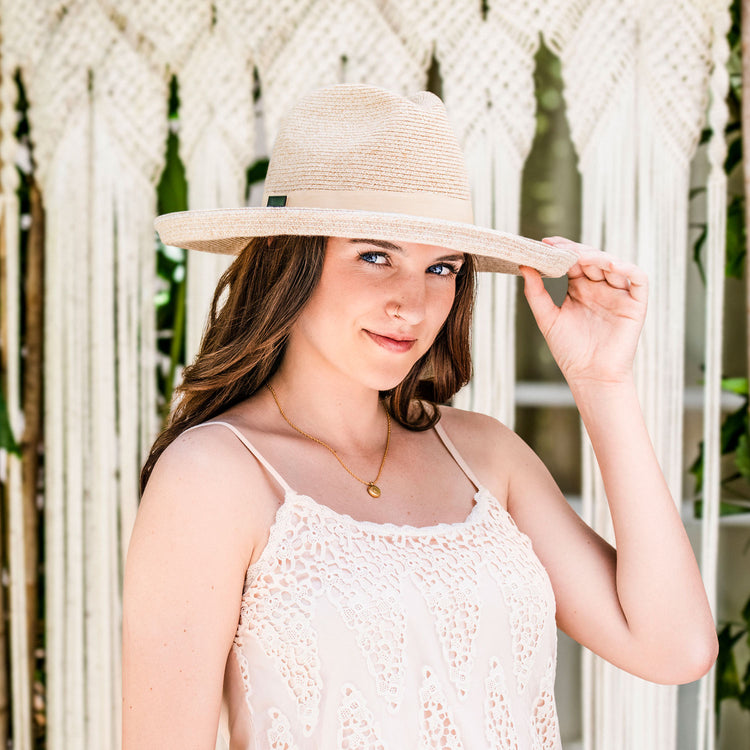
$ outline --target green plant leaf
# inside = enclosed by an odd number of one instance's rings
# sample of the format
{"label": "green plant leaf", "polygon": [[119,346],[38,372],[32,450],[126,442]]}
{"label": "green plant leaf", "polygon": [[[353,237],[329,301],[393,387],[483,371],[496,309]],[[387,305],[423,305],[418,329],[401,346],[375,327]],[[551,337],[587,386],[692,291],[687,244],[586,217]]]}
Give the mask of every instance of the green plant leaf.
{"label": "green plant leaf", "polygon": [[165,401],[165,409],[164,418],[166,418],[171,403],[175,381],[175,375],[178,365],[184,361],[184,343],[186,308],[186,278],[183,278],[177,285],[175,304],[174,303],[175,317],[173,329],[173,335],[170,350],[170,361],[164,397]]}
{"label": "green plant leaf", "polygon": [[702,255],[702,249],[706,241],[708,228],[705,223],[700,234],[693,245],[693,259],[697,266],[702,281],[705,286],[706,282],[705,272],[703,267],[701,253]]}
{"label": "green plant leaf", "polygon": [[[741,615],[748,633],[747,634],[750,639],[750,598],[748,598],[742,610]],[[750,642],[747,644],[750,645]]]}
{"label": "green plant leaf", "polygon": [[170,131],[167,139],[166,160],[165,168],[157,188],[158,210],[159,214],[187,210],[187,185],[184,167],[179,156],[179,142],[176,134]]}
{"label": "green plant leaf", "polygon": [[267,172],[269,161],[267,158],[257,159],[247,170],[246,175],[246,180],[248,187],[253,184],[261,181],[265,179]]}
{"label": "green plant leaf", "polygon": [[722,390],[738,394],[748,396],[749,388],[749,379],[742,377],[735,377],[733,378],[723,378],[721,382]]}
{"label": "green plant leaf", "polygon": [[168,104],[169,114],[169,118],[176,118],[179,110],[180,103],[178,82],[176,76],[172,76],[170,83],[170,87]]}
{"label": "green plant leaf", "polygon": [[750,481],[750,441],[748,438],[748,433],[747,431],[740,436],[735,454],[735,460],[734,462],[738,470],[743,477]]}
{"label": "green plant leaf", "polygon": [[[737,515],[747,514],[747,507],[729,502],[720,501],[719,506],[719,515],[722,517]],[[702,499],[696,499],[694,502],[694,519],[700,519],[703,517],[703,503]]]}
{"label": "green plant leaf", "polygon": [[747,434],[748,424],[748,416],[747,405],[745,404],[732,413],[728,414],[721,426],[721,451],[722,455],[729,454],[735,451],[743,434]]}
{"label": "green plant leaf", "polygon": [[742,156],[743,152],[742,145],[742,141],[741,137],[737,137],[728,144],[727,155],[724,166],[725,173],[726,172],[728,176],[736,166],[742,162]]}
{"label": "green plant leaf", "polygon": [[[698,447],[698,456],[689,468],[689,473],[694,476],[695,488],[695,492],[699,494],[702,490],[703,474],[703,462],[704,444],[702,440]],[[700,507],[696,504],[695,512],[696,514],[696,519],[702,517],[702,506]]]}
{"label": "green plant leaf", "polygon": [[170,82],[169,111],[170,128],[167,140],[165,166],[157,190],[158,213],[166,213],[186,210],[188,205],[187,194],[187,185],[184,166],[181,161],[179,154],[179,141],[177,133],[179,122],[178,115],[180,103],[177,79],[173,76]]}
{"label": "green plant leaf", "polygon": [[730,11],[731,23],[727,38],[731,48],[733,48],[740,46],[741,12],[741,4],[740,0],[732,0],[730,7]]}
{"label": "green plant leaf", "polygon": [[14,437],[10,422],[5,399],[4,394],[0,391],[0,448],[19,456],[21,455],[20,447]]}
{"label": "green plant leaf", "polygon": [[716,699],[715,708],[718,715],[721,701],[732,698],[739,699],[740,693],[740,685],[735,656],[732,648],[736,642],[736,637],[732,636],[731,627],[729,623],[718,632],[719,651],[716,666]]}
{"label": "green plant leaf", "polygon": [[736,195],[729,204],[727,212],[726,241],[726,256],[725,275],[730,278],[741,279],[744,271],[744,265],[746,253],[746,233],[744,212],[745,208],[744,198]]}
{"label": "green plant leaf", "polygon": [[746,710],[750,710],[750,660],[746,666],[746,668],[742,680],[742,687],[739,696],[739,701],[742,708]]}
{"label": "green plant leaf", "polygon": [[741,123],[738,121],[733,121],[728,123],[725,129],[725,135],[729,135],[733,133],[737,132],[741,130]]}
{"label": "green plant leaf", "polygon": [[[748,419],[748,402],[746,397],[743,404],[735,411],[727,415],[721,425],[720,440],[721,455],[727,455],[735,453],[734,463],[740,474],[750,480],[750,443],[747,438],[750,431]],[[704,444],[702,440],[698,447],[698,455],[687,471],[694,476],[696,494],[702,490],[704,463]],[[723,389],[742,394],[747,387],[747,379],[743,378],[723,379],[722,385],[728,385]],[[702,516],[702,505],[696,504],[694,510],[696,519]],[[727,513],[743,512],[731,506],[727,506]],[[722,482],[728,481],[724,478]]]}
{"label": "green plant leaf", "polygon": [[[711,128],[706,127],[701,131],[701,135],[699,141],[700,144],[704,144],[709,141],[713,132]],[[729,122],[725,129],[725,135],[728,135],[736,131],[740,128],[740,122]]]}

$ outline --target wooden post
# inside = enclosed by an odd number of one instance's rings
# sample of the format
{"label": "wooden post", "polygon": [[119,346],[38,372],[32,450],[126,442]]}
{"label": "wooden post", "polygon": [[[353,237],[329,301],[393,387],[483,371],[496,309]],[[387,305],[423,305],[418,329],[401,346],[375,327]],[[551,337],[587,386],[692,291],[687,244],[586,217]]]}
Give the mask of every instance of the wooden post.
{"label": "wooden post", "polygon": [[[4,584],[0,584],[0,747],[7,747],[8,743],[10,703],[8,673],[8,663],[6,657],[8,647],[7,643],[8,633],[6,626],[6,595],[7,589]],[[0,482],[0,571],[7,569],[7,499],[6,485]],[[7,299],[7,291],[4,201],[2,203],[3,187],[0,183],[0,300]],[[0,389],[4,394],[7,351],[7,322],[4,315],[0,315]],[[2,174],[2,159],[0,155],[0,178]],[[0,66],[0,77],[2,74],[2,66]],[[0,143],[3,135],[0,131]]]}
{"label": "wooden post", "polygon": [[[38,569],[39,563],[38,532],[40,512],[36,504],[39,469],[39,449],[43,438],[42,409],[43,389],[42,364],[43,328],[43,297],[44,215],[41,194],[33,177],[30,187],[30,208],[31,220],[26,251],[24,365],[22,400],[24,416],[24,432],[22,438],[22,476],[23,496],[29,663],[29,673],[32,679],[35,673],[37,635],[43,631],[43,623],[39,623],[39,582]],[[32,682],[32,717],[39,713],[34,710],[33,699],[36,684]]]}

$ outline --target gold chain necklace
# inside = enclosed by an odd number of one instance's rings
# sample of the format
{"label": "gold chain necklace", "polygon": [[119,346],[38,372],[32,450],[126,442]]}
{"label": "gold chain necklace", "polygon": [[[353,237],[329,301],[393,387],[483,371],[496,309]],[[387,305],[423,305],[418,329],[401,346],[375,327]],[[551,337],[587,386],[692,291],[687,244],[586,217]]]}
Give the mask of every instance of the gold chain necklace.
{"label": "gold chain necklace", "polygon": [[367,492],[371,497],[376,498],[381,495],[381,490],[377,484],[382,472],[388,452],[391,434],[391,419],[388,411],[386,408],[387,426],[387,434],[386,445],[377,475],[374,480],[369,482],[360,478],[349,469],[333,448],[323,441],[315,437],[304,431],[291,422],[284,412],[281,406],[274,390],[270,384],[266,382],[266,386],[270,392],[282,417],[295,431],[314,442],[319,444],[329,450],[347,472],[355,479],[366,486]]}

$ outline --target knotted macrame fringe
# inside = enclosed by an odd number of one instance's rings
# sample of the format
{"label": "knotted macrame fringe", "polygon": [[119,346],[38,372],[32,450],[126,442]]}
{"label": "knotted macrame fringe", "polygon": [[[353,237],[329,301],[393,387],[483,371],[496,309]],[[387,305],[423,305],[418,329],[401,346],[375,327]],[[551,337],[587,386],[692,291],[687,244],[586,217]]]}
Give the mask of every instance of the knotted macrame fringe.
{"label": "knotted macrame fringe", "polygon": [[[227,26],[230,20],[225,18],[200,40],[193,54],[180,75],[180,153],[186,170],[189,208],[194,209],[240,206],[244,204],[245,172],[255,153],[255,119],[250,82],[253,76],[252,65]],[[234,257],[189,252],[187,259],[186,324],[186,362],[190,363],[199,349],[216,283]]]}
{"label": "knotted macrame fringe", "polygon": [[[51,673],[63,679],[48,685],[50,712],[64,726],[61,747],[113,746],[120,736],[119,715],[111,709],[120,702],[120,583],[129,535],[137,508],[139,467],[158,427],[155,408],[155,337],[153,327],[153,237],[150,226],[154,210],[152,187],[132,171],[110,138],[106,124],[92,111],[87,121],[73,124],[57,151],[57,159],[44,184],[49,201],[46,274],[48,291],[46,312],[47,452],[47,572],[58,585],[48,588],[48,662]],[[83,188],[70,196],[70,180]]]}
{"label": "knotted macrame fringe", "polygon": [[[45,380],[48,385],[45,401],[46,568],[56,586],[47,589],[50,596],[47,609],[47,667],[58,679],[47,686],[50,717],[57,720],[62,731],[53,741],[53,747],[85,746],[84,657],[84,491],[88,493],[84,476],[90,444],[83,438],[89,417],[84,398],[89,392],[90,380],[83,373],[90,352],[83,343],[87,338],[87,273],[79,272],[88,265],[88,214],[89,184],[87,149],[90,136],[89,110],[80,110],[59,146],[49,179],[43,181],[43,191],[48,202],[45,251],[45,288],[51,290],[45,301]],[[70,183],[79,188],[63,200],[62,191],[69,192]]]}
{"label": "knotted macrame fringe", "polygon": [[[40,182],[47,210],[45,253],[45,527],[47,702],[48,748],[117,747],[121,737],[121,584],[125,557],[138,503],[138,473],[157,432],[153,217],[156,209],[154,188],[165,138],[166,78],[160,80],[96,5],[83,0],[70,8],[59,33],[52,36],[41,63],[25,66],[30,120]],[[88,38],[96,39],[98,57],[91,71],[74,59],[75,51]],[[88,33],[75,34],[78,22]]]}
{"label": "knotted macrame fringe", "polygon": [[[729,55],[728,35],[730,20],[727,0],[716,0],[713,6],[710,91],[708,123],[712,133],[708,148],[710,170],[708,184],[706,279],[705,376],[703,422],[703,483],[701,569],[708,598],[716,618],[717,600],[717,568],[719,548],[719,519],[721,492],[721,397],[724,287],[726,248],[727,181],[724,166],[726,155],[725,129],[728,119],[727,97],[729,82],[726,65]],[[713,750],[716,744],[715,687],[715,664],[700,683],[697,723],[697,750]]]}
{"label": "knotted macrame fringe", "polygon": [[[6,297],[2,301],[2,315],[7,333],[5,359],[6,404],[9,422],[15,439],[19,442],[23,429],[23,417],[21,403],[21,358],[20,291],[19,202],[17,197],[18,177],[16,170],[17,143],[14,134],[16,123],[15,119],[16,89],[13,78],[14,71],[5,56],[0,56],[0,161],[2,168],[0,175],[0,228],[5,254]],[[13,699],[11,705],[13,727],[20,727],[13,745],[23,750],[32,750],[31,722],[31,675],[29,671],[29,648],[28,637],[24,506],[21,461],[16,455],[6,453],[6,484],[9,591],[10,686]]]}
{"label": "knotted macrame fringe", "polygon": [[[713,164],[708,187],[708,229],[706,261],[705,265],[707,286],[705,344],[706,348],[705,397],[703,415],[703,482],[700,563],[708,598],[716,617],[717,597],[717,568],[719,548],[719,523],[721,476],[720,454],[722,333],[723,323],[723,302],[726,218],[726,176],[720,163],[717,170]],[[715,704],[715,665],[700,682],[697,729],[698,741],[697,750],[712,750],[715,746],[716,727]]]}
{"label": "knotted macrame fringe", "polygon": [[[672,442],[680,444],[682,385],[676,390],[674,380],[682,382],[680,366],[674,361],[668,337],[673,336],[682,345],[680,328],[682,313],[674,320],[681,304],[670,299],[680,292],[679,282],[684,278],[684,260],[681,269],[679,255],[684,256],[684,239],[679,236],[686,217],[687,186],[684,163],[675,173],[675,160],[653,144],[654,137],[646,115],[640,121],[645,127],[631,129],[632,136],[623,134],[623,122],[637,123],[634,78],[626,76],[621,82],[621,93],[606,120],[601,122],[581,161],[584,188],[582,241],[602,248],[623,259],[637,263],[650,274],[649,310],[635,367],[638,391],[661,464],[672,480],[670,487],[676,498],[680,498],[681,455],[675,459]],[[584,704],[584,747],[616,749],[675,747],[676,689],[640,681],[585,651],[583,664]],[[610,542],[615,541],[604,488],[590,442],[584,432],[583,471],[583,513],[586,521]],[[669,424],[654,424],[661,407],[674,417]],[[656,266],[670,263],[662,259],[673,259],[672,275]],[[672,227],[672,235],[658,236],[664,227]],[[670,399],[679,401],[678,407],[665,404]],[[641,200],[636,214],[635,195]],[[636,192],[636,174],[641,178]]]}
{"label": "knotted macrame fringe", "polygon": [[[515,373],[515,309],[517,282],[513,276],[483,273],[478,275],[478,285],[472,332],[472,351],[473,377],[471,383],[459,392],[454,400],[456,406],[488,414],[512,427],[515,415],[514,395]],[[500,132],[485,132],[465,151],[471,186],[475,221],[478,225],[504,228],[508,231],[518,231],[520,211],[520,189],[522,165]]]}

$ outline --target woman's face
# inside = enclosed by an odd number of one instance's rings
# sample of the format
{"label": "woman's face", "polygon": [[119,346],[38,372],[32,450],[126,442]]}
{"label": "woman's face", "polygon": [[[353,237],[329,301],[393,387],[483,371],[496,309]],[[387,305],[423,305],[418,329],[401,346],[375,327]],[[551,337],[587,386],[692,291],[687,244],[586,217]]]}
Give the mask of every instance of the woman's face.
{"label": "woman's face", "polygon": [[454,301],[456,275],[464,261],[463,254],[437,246],[400,242],[396,243],[377,240],[361,240],[332,237],[327,240],[324,264],[320,281],[291,332],[287,349],[287,356],[305,358],[303,366],[319,367],[348,377],[375,390],[388,390],[401,382],[414,364],[430,347],[446,319]]}

